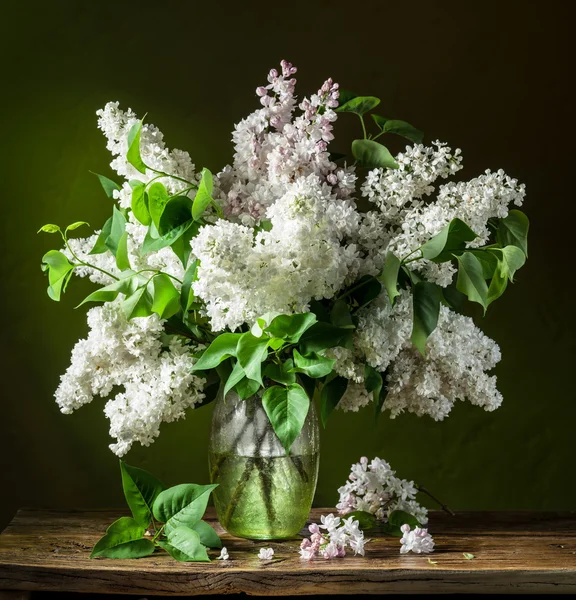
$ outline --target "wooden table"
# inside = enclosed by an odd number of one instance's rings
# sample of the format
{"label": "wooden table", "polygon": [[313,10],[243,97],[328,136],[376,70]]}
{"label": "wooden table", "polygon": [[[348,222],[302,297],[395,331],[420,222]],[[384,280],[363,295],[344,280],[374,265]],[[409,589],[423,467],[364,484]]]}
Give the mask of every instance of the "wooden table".
{"label": "wooden table", "polygon": [[[211,508],[205,518],[217,528],[232,560],[207,563],[178,563],[162,552],[140,560],[89,559],[90,549],[106,528],[122,511],[99,510],[77,511],[23,509],[0,536],[0,591],[0,599],[26,599],[31,591],[43,591],[176,596],[245,593],[256,595],[439,593],[576,593],[576,513],[462,512],[453,517],[440,512],[431,512],[429,527],[435,538],[437,551],[430,555],[400,555],[398,538],[384,537],[375,531],[363,557],[348,556],[344,559],[304,561],[298,555],[299,540],[276,542],[255,542],[231,537],[221,529]],[[256,557],[260,547],[274,547],[274,561],[261,561]],[[311,516],[316,522],[331,509],[314,509]],[[474,554],[475,558],[467,560],[462,553]]]}

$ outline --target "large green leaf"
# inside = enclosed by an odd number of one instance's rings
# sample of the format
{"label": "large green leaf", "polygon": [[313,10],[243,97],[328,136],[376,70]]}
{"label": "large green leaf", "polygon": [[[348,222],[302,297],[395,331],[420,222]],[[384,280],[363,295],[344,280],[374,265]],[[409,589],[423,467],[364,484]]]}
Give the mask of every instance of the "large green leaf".
{"label": "large green leaf", "polygon": [[261,366],[263,361],[268,357],[268,346],[269,338],[266,336],[259,338],[255,336],[250,332],[246,332],[239,338],[236,352],[236,356],[247,377],[262,384]]}
{"label": "large green leaf", "polygon": [[388,168],[397,169],[399,166],[389,150],[383,145],[376,141],[364,139],[357,139],[352,142],[352,154],[357,161],[359,166],[371,169],[378,168]]}
{"label": "large green leaf", "polygon": [[133,125],[128,135],[128,146],[129,146],[126,157],[127,161],[140,172],[145,174],[147,168],[142,159],[140,151],[140,144],[142,125],[142,121],[141,121]]}
{"label": "large green leaf", "polygon": [[144,527],[148,527],[151,520],[151,513],[153,504],[156,498],[163,490],[164,486],[160,481],[147,471],[128,465],[120,460],[122,483],[124,493],[126,500],[136,522]]}
{"label": "large green leaf", "polygon": [[493,276],[498,264],[498,257],[489,250],[481,249],[469,249],[466,251],[475,255],[482,265],[483,275],[485,279],[491,279]]}
{"label": "large green leaf", "polygon": [[149,540],[143,538],[145,527],[140,524],[130,517],[122,517],[109,526],[106,533],[96,544],[91,553],[90,558],[102,557],[113,558],[139,558],[151,555],[154,551],[154,544]]}
{"label": "large green leaf", "polygon": [[114,181],[105,176],[93,172],[93,174],[97,176],[102,187],[104,191],[109,198],[114,199],[114,191],[121,191],[121,186]]}
{"label": "large green leaf", "polygon": [[201,180],[195,197],[193,201],[191,213],[194,220],[196,221],[200,219],[209,205],[213,202],[212,196],[213,188],[213,181],[212,174],[209,169],[203,167]]}
{"label": "large green leaf", "polygon": [[387,251],[384,266],[382,273],[377,278],[383,283],[385,287],[391,304],[394,305],[395,300],[400,294],[397,285],[399,272],[401,264],[400,259],[391,251]]}
{"label": "large green leaf", "polygon": [[153,287],[154,291],[153,300],[151,311],[158,314],[160,318],[167,319],[179,312],[180,308],[180,293],[175,287],[170,277],[163,272],[153,278]]}
{"label": "large green leaf", "polygon": [[463,251],[466,247],[466,243],[472,241],[478,237],[462,220],[455,218],[438,233],[422,246],[421,249],[423,258],[437,262],[451,261],[455,252]]}
{"label": "large green leaf", "polygon": [[110,302],[116,299],[119,294],[121,293],[127,296],[132,295],[146,280],[142,278],[142,275],[136,275],[133,273],[97,290],[85,298],[78,306],[80,306],[88,302]]}
{"label": "large green leaf", "polygon": [[148,206],[148,196],[146,192],[146,187],[144,183],[139,183],[132,189],[131,209],[136,219],[143,225],[147,226],[151,223],[151,218]]}
{"label": "large green leaf", "polygon": [[[489,305],[501,296],[502,296],[506,289],[508,284],[508,277],[506,273],[506,268],[502,260],[497,260],[497,267],[494,272],[488,288],[487,297],[487,305]],[[523,254],[519,248],[519,252]]]}
{"label": "large green leaf", "polygon": [[117,250],[116,255],[116,265],[120,271],[125,271],[131,269],[129,258],[127,241],[128,243],[128,232],[125,230],[119,241]]}
{"label": "large green leaf", "polygon": [[345,298],[340,298],[335,301],[330,313],[330,320],[333,325],[346,329],[355,329],[355,325],[352,318],[347,302]]}
{"label": "large green leaf", "polygon": [[191,219],[191,212],[192,200],[187,196],[174,196],[176,197],[171,197],[165,205],[159,221],[158,232],[159,230],[160,235],[164,235],[173,229],[187,222]]}
{"label": "large green leaf", "polygon": [[194,294],[192,288],[192,283],[197,280],[197,272],[199,261],[195,260],[187,267],[183,280],[181,291],[181,307],[184,315],[188,312],[194,300]]}
{"label": "large green leaf", "polygon": [[440,304],[443,298],[442,291],[438,285],[425,281],[421,281],[415,284],[413,292],[413,327],[411,336],[411,340],[414,345],[421,353],[424,357],[427,339],[437,326],[440,308]]}
{"label": "large green leaf", "polygon": [[235,389],[238,394],[241,400],[245,400],[255,395],[261,386],[260,382],[245,377],[236,384]]}
{"label": "large green leaf", "polygon": [[66,290],[66,286],[75,267],[61,251],[51,250],[44,255],[42,259],[42,269],[48,272],[49,285],[48,290],[48,294],[50,298],[56,301],[60,300],[62,292]]}
{"label": "large green leaf", "polygon": [[[150,252],[155,252],[163,248],[174,245],[173,244],[186,234],[188,230],[193,229],[196,224],[191,220],[180,225],[161,236],[156,236],[152,235],[154,225],[152,223],[140,249],[140,255],[143,256]],[[154,233],[158,233],[155,230]]]}
{"label": "large green leaf", "polygon": [[337,346],[348,346],[353,336],[353,331],[349,329],[344,329],[325,322],[317,322],[306,330],[300,339],[300,350],[303,354],[307,354],[311,352],[319,352]]}
{"label": "large green leaf", "polygon": [[160,233],[160,221],[165,208],[169,201],[169,195],[165,187],[162,183],[157,181],[150,186],[148,190],[148,208],[152,221]]}
{"label": "large green leaf", "polygon": [[181,484],[167,489],[161,492],[156,498],[153,505],[153,513],[155,518],[159,521],[166,524],[166,529],[169,530],[182,526],[192,527],[201,520],[205,512],[211,491],[216,488],[217,484],[208,485],[186,484]]}
{"label": "large green leaf", "polygon": [[512,245],[501,248],[493,248],[489,250],[489,252],[498,256],[500,260],[501,265],[499,265],[501,271],[512,283],[516,271],[524,265],[526,260],[526,255],[519,247]]}
{"label": "large green leaf", "polygon": [[279,365],[271,362],[267,364],[263,372],[264,376],[269,378],[278,383],[288,385],[296,383],[296,373],[293,371],[294,365],[293,359],[289,359]]}
{"label": "large green leaf", "polygon": [[317,354],[312,352],[303,356],[295,348],[293,352],[294,362],[293,372],[303,373],[314,379],[323,377],[331,373],[335,360]]}
{"label": "large green leaf", "polygon": [[352,517],[358,521],[360,529],[364,531],[372,529],[378,525],[378,521],[375,515],[367,511],[353,511],[345,514],[343,518],[348,519]]}
{"label": "large green leaf", "polygon": [[502,247],[511,245],[516,246],[522,250],[527,257],[528,255],[528,244],[527,239],[529,227],[529,222],[528,218],[522,211],[516,210],[511,210],[506,218],[498,220],[497,240]]}
{"label": "large green leaf", "polygon": [[411,125],[405,121],[388,119],[384,125],[383,131],[387,133],[392,133],[399,135],[419,144],[422,143],[424,133]]}
{"label": "large green leaf", "polygon": [[300,433],[308,413],[310,405],[310,399],[303,388],[296,383],[286,387],[280,386],[273,386],[267,389],[263,395],[262,402],[267,415],[277,436],[288,454],[292,445]]}
{"label": "large green leaf", "polygon": [[283,314],[275,316],[264,330],[275,337],[281,338],[290,343],[296,343],[300,340],[304,333],[308,331],[316,322],[316,316],[312,313],[296,313],[298,314],[287,315]]}
{"label": "large green leaf", "polygon": [[210,562],[206,549],[202,544],[198,532],[188,527],[178,527],[170,532],[166,542],[159,542],[159,545],[169,553],[172,557],[181,562]]}
{"label": "large green leaf", "polygon": [[342,376],[337,376],[324,385],[321,391],[321,408],[320,413],[323,426],[326,427],[328,419],[333,411],[337,406],[346,391],[348,384],[348,380]]}
{"label": "large green leaf", "polygon": [[206,521],[200,521],[194,525],[193,529],[198,533],[200,540],[201,544],[209,548],[222,548],[222,542],[214,529]]}
{"label": "large green leaf", "polygon": [[151,292],[150,288],[154,289],[150,282],[138,288],[122,302],[122,307],[127,320],[138,317],[148,317],[152,314],[153,295]]}
{"label": "large green leaf", "polygon": [[102,228],[95,243],[94,247],[90,250],[89,255],[101,254],[109,251],[106,241],[111,232],[112,222],[113,218],[111,216],[105,223]]}
{"label": "large green leaf", "polygon": [[380,99],[372,96],[356,96],[343,102],[341,97],[341,103],[335,110],[338,112],[343,113],[347,112],[356,114],[362,116],[380,104]]}
{"label": "large green leaf", "polygon": [[233,389],[241,380],[245,378],[245,373],[243,369],[237,360],[226,382],[223,393],[225,399],[229,391]]}
{"label": "large green leaf", "polygon": [[199,360],[195,364],[193,368],[194,371],[211,369],[216,367],[224,360],[232,356],[236,356],[238,342],[242,334],[238,333],[223,333],[218,336],[203,353]]}
{"label": "large green leaf", "polygon": [[462,255],[457,257],[459,265],[457,284],[457,289],[468,297],[468,299],[481,305],[485,312],[488,305],[488,288],[484,277],[482,265],[476,256],[470,252],[464,252]]}

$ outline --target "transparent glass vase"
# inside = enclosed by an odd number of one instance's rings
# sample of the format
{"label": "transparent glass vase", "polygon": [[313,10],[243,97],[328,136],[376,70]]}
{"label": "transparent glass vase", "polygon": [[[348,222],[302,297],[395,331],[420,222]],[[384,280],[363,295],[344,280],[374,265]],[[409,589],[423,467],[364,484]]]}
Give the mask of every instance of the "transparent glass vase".
{"label": "transparent glass vase", "polygon": [[303,527],[309,515],[316,487],[319,461],[319,428],[316,413],[312,401],[303,429],[287,454],[273,430],[262,404],[261,397],[257,395],[242,401],[235,392],[229,392],[224,399],[221,393],[215,401],[209,450],[210,482],[219,484],[212,494],[220,523],[231,535],[252,539],[285,539],[295,536]]}

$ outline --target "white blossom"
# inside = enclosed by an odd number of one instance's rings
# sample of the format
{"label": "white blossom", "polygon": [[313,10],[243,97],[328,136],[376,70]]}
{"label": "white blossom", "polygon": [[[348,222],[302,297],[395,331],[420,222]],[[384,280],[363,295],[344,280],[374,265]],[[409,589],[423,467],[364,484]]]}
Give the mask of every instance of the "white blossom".
{"label": "white blossom", "polygon": [[417,554],[433,552],[434,545],[434,541],[427,529],[418,527],[411,531],[409,524],[405,524],[400,527],[403,535],[400,541],[401,544],[400,553],[404,554],[411,551]]}
{"label": "white blossom", "polygon": [[258,558],[261,560],[272,560],[274,556],[274,550],[271,548],[261,548],[258,554]]}
{"label": "white blossom", "polygon": [[220,554],[217,558],[217,560],[229,560],[230,558],[229,554],[226,547],[222,547]]}

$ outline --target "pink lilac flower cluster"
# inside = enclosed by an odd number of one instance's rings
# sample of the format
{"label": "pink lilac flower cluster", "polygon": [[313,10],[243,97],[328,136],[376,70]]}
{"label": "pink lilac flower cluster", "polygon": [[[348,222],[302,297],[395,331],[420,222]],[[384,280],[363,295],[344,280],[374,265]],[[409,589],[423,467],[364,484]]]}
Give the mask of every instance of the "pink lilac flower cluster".
{"label": "pink lilac flower cluster", "polygon": [[409,524],[405,524],[400,527],[403,535],[400,541],[401,544],[400,553],[404,554],[411,551],[417,554],[434,552],[433,550],[435,543],[432,537],[426,528],[417,527],[411,531]]}
{"label": "pink lilac flower cluster", "polygon": [[330,514],[321,516],[321,524],[312,523],[308,529],[312,537],[303,540],[300,547],[300,554],[303,559],[312,560],[316,555],[325,559],[340,558],[345,556],[347,546],[355,553],[363,556],[365,552],[364,547],[367,542],[357,520],[352,517],[345,520]]}

